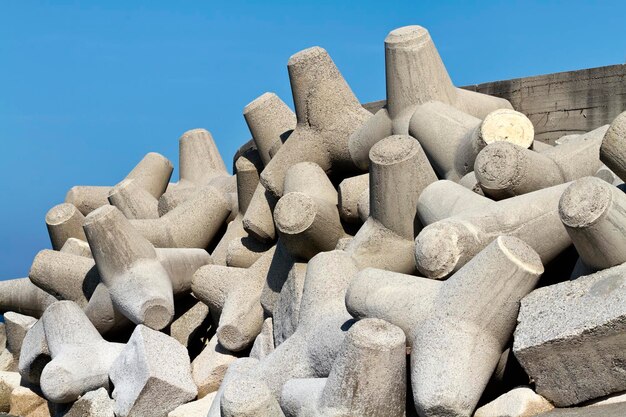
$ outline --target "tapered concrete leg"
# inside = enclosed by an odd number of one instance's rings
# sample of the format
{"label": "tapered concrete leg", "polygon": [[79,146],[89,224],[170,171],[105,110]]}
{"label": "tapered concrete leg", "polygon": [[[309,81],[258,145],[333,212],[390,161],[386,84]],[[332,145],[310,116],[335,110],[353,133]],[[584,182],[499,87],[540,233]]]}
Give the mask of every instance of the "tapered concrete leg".
{"label": "tapered concrete leg", "polygon": [[123,349],[124,345],[106,342],[84,314],[78,305],[70,301],[59,301],[48,308],[42,317],[44,330],[52,361],[46,365],[41,374],[40,382],[42,391],[47,399],[56,403],[64,403],[76,400],[80,395],[92,390],[102,387],[108,388],[109,382],[109,369],[114,361]]}
{"label": "tapered concrete leg", "polygon": [[279,198],[283,193],[283,182],[287,169],[296,163],[308,161],[317,163],[325,171],[347,171],[356,169],[348,149],[348,138],[355,131],[372,115],[362,107],[326,51],[318,46],[301,51],[289,59],[288,68],[294,101],[297,123],[295,130],[266,166],[261,176],[261,181],[267,190]]}
{"label": "tapered concrete leg", "polygon": [[219,389],[228,367],[238,358],[234,352],[229,351],[219,344],[216,336],[213,336],[209,342],[198,356],[191,363],[193,379],[198,389],[198,397],[201,398]]}
{"label": "tapered concrete leg", "polygon": [[29,274],[29,278],[34,284],[61,300],[70,300],[76,302],[82,309],[86,306],[96,287],[101,281],[93,259],[63,252],[48,250],[44,250],[39,252],[33,261]]}
{"label": "tapered concrete leg", "polygon": [[276,238],[276,234],[273,216],[273,210],[277,200],[267,191],[263,185],[259,183],[243,218],[243,227],[250,235],[263,242],[273,242]]}
{"label": "tapered concrete leg", "polygon": [[20,278],[10,280],[0,281],[0,311],[3,313],[8,311],[12,311],[38,318],[40,317],[48,306],[57,301],[57,299],[31,282],[29,278]]}
{"label": "tapered concrete leg", "polygon": [[356,176],[347,178],[340,183],[338,190],[338,196],[339,202],[338,206],[341,219],[348,223],[359,223],[358,205],[359,199],[361,195],[365,190],[369,190],[369,173]]}
{"label": "tapered concrete leg", "polygon": [[60,250],[69,238],[74,238],[86,241],[86,237],[82,228],[84,217],[80,211],[74,206],[68,203],[64,203],[51,208],[46,215],[46,223],[53,250]]}
{"label": "tapered concrete leg", "polygon": [[437,222],[425,227],[415,240],[415,259],[418,270],[428,278],[443,279],[465,264],[497,237],[501,235],[510,235],[520,238],[536,250],[545,264],[553,259],[571,244],[571,240],[558,215],[558,201],[569,183],[556,186],[500,201],[492,204],[479,211],[462,212],[457,215]]}
{"label": "tapered concrete leg", "polygon": [[192,198],[187,200],[168,213],[158,219],[132,220],[131,225],[136,229],[156,247],[201,248],[206,248],[218,232],[231,211],[229,202],[219,190],[210,186],[199,189]]}
{"label": "tapered concrete leg", "polygon": [[107,186],[73,186],[68,192],[65,198],[65,202],[73,205],[84,215],[86,215],[97,208],[108,204],[108,194],[110,191],[111,187]]}
{"label": "tapered concrete leg", "polygon": [[626,112],[623,112],[615,118],[604,136],[600,150],[600,160],[605,164],[623,180],[625,181],[626,175]]}
{"label": "tapered concrete leg", "polygon": [[194,129],[186,132],[179,138],[179,162],[180,176],[181,180],[188,181],[198,184],[203,183],[214,177],[227,174],[226,167],[210,132],[204,129]]}
{"label": "tapered concrete leg", "polygon": [[172,286],[168,273],[158,260],[155,249],[126,219],[121,212],[112,206],[105,206],[91,213],[86,219],[84,227],[102,281],[108,288],[115,306],[126,316],[134,322],[158,329],[165,327],[172,319],[174,312]]}
{"label": "tapered concrete leg", "polygon": [[221,410],[221,399],[226,387],[231,382],[242,378],[258,366],[259,362],[257,359],[251,358],[240,358],[230,366],[225,374],[223,383],[221,384],[207,415],[207,417],[222,417]]}
{"label": "tapered concrete leg", "polygon": [[237,379],[237,381],[227,384],[223,392],[221,402],[221,415],[224,417],[285,417],[278,402],[269,389],[261,380],[248,376]]}
{"label": "tapered concrete leg", "polygon": [[619,189],[598,178],[592,177],[585,177],[571,184],[564,192],[559,203],[559,209],[560,217],[572,240],[581,259],[585,265],[596,270],[606,269],[626,262],[626,195]]}
{"label": "tapered concrete leg", "polygon": [[109,202],[116,207],[129,219],[155,219],[159,217],[158,206],[158,201],[154,196],[144,189],[139,186],[134,179],[125,179],[110,190],[108,197]]}
{"label": "tapered concrete leg", "polygon": [[411,378],[414,398],[418,414],[430,416],[470,416],[477,404],[515,327],[520,300],[534,288],[543,272],[543,266],[537,253],[528,245],[515,237],[501,236],[483,250],[444,284],[434,303],[431,316],[417,326],[411,359]]}
{"label": "tapered concrete leg", "polygon": [[60,252],[66,253],[74,255],[81,256],[89,258],[92,258],[91,250],[88,243],[82,240],[73,238],[69,238],[60,250]]}
{"label": "tapered concrete leg", "polygon": [[20,353],[19,360],[19,372],[23,379],[31,383],[39,385],[41,374],[45,366],[51,361],[50,350],[49,350],[42,320],[38,320],[28,331],[25,336],[23,342],[23,347]]}
{"label": "tapered concrete leg", "polygon": [[420,220],[424,225],[428,225],[463,212],[467,210],[480,210],[489,206],[493,201],[485,197],[475,193],[467,188],[457,183],[447,180],[441,180],[433,183],[426,187],[420,195],[417,204],[418,213]]}
{"label": "tapered concrete leg", "polygon": [[351,283],[346,294],[346,307],[350,314],[357,319],[373,318],[382,319],[399,327],[404,331],[409,345],[413,344],[417,324],[423,320],[430,314],[432,306],[437,295],[443,284],[439,281],[372,268],[367,268],[359,273]]}
{"label": "tapered concrete leg", "polygon": [[249,129],[252,135],[264,165],[267,165],[271,159],[270,150],[274,147],[276,153],[289,136],[296,126],[296,116],[282,100],[278,96],[273,93],[265,93],[244,107],[243,114]]}

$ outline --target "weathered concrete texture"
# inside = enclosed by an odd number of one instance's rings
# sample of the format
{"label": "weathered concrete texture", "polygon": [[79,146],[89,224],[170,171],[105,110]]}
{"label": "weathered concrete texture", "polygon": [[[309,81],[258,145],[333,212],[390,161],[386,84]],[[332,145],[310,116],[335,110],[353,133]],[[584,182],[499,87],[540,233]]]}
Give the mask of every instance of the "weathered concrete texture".
{"label": "weathered concrete texture", "polygon": [[222,417],[285,417],[278,402],[268,387],[260,380],[256,378],[248,376],[244,376],[231,383],[227,384],[222,394],[220,405]]}
{"label": "weathered concrete texture", "polygon": [[626,389],[626,355],[626,266],[622,264],[575,280],[538,289],[522,300],[515,337],[514,352],[520,363],[535,382],[537,392],[559,407],[569,406]]}
{"label": "weathered concrete texture", "polygon": [[497,398],[497,399],[481,407],[475,412],[474,417],[532,417],[544,412],[552,410],[554,407],[551,403],[528,387],[518,387]]}
{"label": "weathered concrete texture", "polygon": [[276,153],[296,127],[296,116],[282,100],[278,96],[273,93],[265,93],[244,107],[243,115],[251,133],[264,165],[267,165],[271,159],[270,150]]}
{"label": "weathered concrete texture", "polygon": [[381,109],[350,137],[350,153],[355,164],[363,169],[367,169],[369,149],[376,143],[386,137],[395,134],[408,135],[409,121],[417,106],[430,101],[439,101],[453,106],[476,117],[484,118],[487,113],[500,108],[511,108],[510,104],[505,100],[455,88],[432,40],[428,31],[420,26],[406,26],[391,31],[385,40],[386,87],[387,99],[385,108]]}
{"label": "weathered concrete texture", "polygon": [[338,190],[338,206],[340,215],[342,220],[348,223],[358,223],[359,219],[358,208],[358,203],[361,196],[366,190],[369,190],[369,174],[362,174],[344,179],[339,185]]}
{"label": "weathered concrete texture", "polygon": [[559,202],[559,212],[561,219],[569,234],[583,263],[594,271],[612,267],[626,262],[626,195],[619,189],[598,178],[586,177],[575,182],[566,189]]}
{"label": "weathered concrete texture", "polygon": [[158,200],[146,190],[140,187],[136,180],[132,179],[125,179],[114,187],[109,191],[108,198],[110,204],[115,206],[129,219],[155,219],[159,217],[158,204]]}
{"label": "weathered concrete texture", "polygon": [[39,395],[29,388],[21,386],[14,388],[11,394],[10,405],[10,414],[21,417],[51,417],[53,414],[46,399]]}
{"label": "weathered concrete texture", "polygon": [[60,252],[68,253],[74,255],[82,256],[92,258],[91,250],[90,249],[89,244],[85,241],[79,239],[73,238],[68,238],[63,246],[60,250]]}
{"label": "weathered concrete texture", "polygon": [[334,249],[339,239],[345,236],[337,208],[338,200],[337,192],[325,173],[318,165],[310,162],[302,162],[292,166],[286,171],[283,189],[283,196],[279,199],[274,211],[274,221],[281,240],[289,252],[297,259],[308,260],[320,252]]}
{"label": "weathered concrete texture", "polygon": [[79,398],[64,415],[63,417],[115,417],[114,412],[114,401],[110,398],[106,388],[101,388],[96,390],[88,392]]}
{"label": "weathered concrete texture", "polygon": [[299,322],[300,312],[300,308],[305,279],[307,264],[295,262],[288,275],[281,289],[273,311],[274,346],[278,346],[295,332]]}
{"label": "weathered concrete texture", "polygon": [[167,417],[206,417],[209,410],[216,394],[216,392],[214,392],[198,400],[187,403],[179,406],[175,409],[168,413]]}
{"label": "weathered concrete texture", "polygon": [[308,416],[312,415],[330,417],[347,415],[369,417],[401,417],[405,416],[406,396],[406,366],[405,337],[401,329],[384,321],[376,319],[365,319],[356,323],[348,332],[328,377],[324,379],[292,379],[284,385],[281,397],[281,405],[287,417]]}
{"label": "weathered concrete texture", "polygon": [[306,161],[315,162],[325,171],[332,169],[337,172],[355,170],[348,148],[348,137],[370,117],[370,113],[362,107],[330,57],[326,51],[319,47],[313,47],[295,54],[289,59],[288,67],[297,121],[296,128],[267,165],[261,175],[261,181],[268,191],[278,197],[282,196],[284,176],[288,168],[297,163]]}
{"label": "weathered concrete texture", "polygon": [[198,389],[198,397],[201,398],[218,389],[230,364],[234,362],[237,358],[236,353],[229,351],[219,344],[217,336],[213,336],[199,355],[195,358],[191,364],[192,377]]}
{"label": "weathered concrete texture", "polygon": [[623,81],[626,74],[626,64],[587,69],[494,82],[464,87],[466,89],[508,99],[515,109],[527,115],[535,127],[536,139],[551,143],[563,136],[569,134],[587,132],[610,122],[626,108],[626,88]]}
{"label": "weathered concrete texture", "polygon": [[360,268],[374,267],[408,273],[415,271],[412,241],[421,228],[417,213],[417,200],[425,187],[438,180],[419,143],[408,135],[396,135],[384,139],[375,144],[370,151],[370,217],[345,249],[353,258]]}
{"label": "weathered concrete texture", "polygon": [[411,357],[411,380],[414,398],[418,414],[430,416],[469,416],[474,410],[514,330],[520,300],[534,288],[544,270],[539,256],[529,245],[514,237],[500,236],[443,284],[433,304],[432,313],[417,326]]}
{"label": "weathered concrete texture", "polygon": [[[148,192],[155,198],[159,198],[165,191],[169,181],[173,168],[172,164],[166,158],[159,154],[151,152],[146,155],[133,169],[125,178],[136,180],[136,184]],[[64,202],[73,204],[84,216],[101,206],[109,204],[108,196],[111,191],[111,187],[105,186],[76,186],[69,189]]]}
{"label": "weathered concrete texture", "polygon": [[457,183],[447,180],[439,180],[427,186],[420,195],[417,204],[417,210],[419,218],[423,225],[428,225],[464,212],[473,210],[478,211],[485,209],[494,202],[491,199],[484,197]]}
{"label": "weathered concrete texture", "polygon": [[46,292],[35,285],[27,278],[19,278],[8,280],[0,281],[0,312],[12,311],[18,313],[38,318],[40,317],[48,306],[57,301],[55,297]]}
{"label": "weathered concrete texture", "polygon": [[471,210],[437,222],[425,227],[415,240],[415,254],[417,267],[421,273],[430,278],[442,279],[460,268],[498,236],[503,235],[511,235],[521,239],[532,247],[539,255],[543,263],[547,263],[558,255],[571,244],[571,240],[558,215],[558,202],[568,183],[556,186],[500,201],[477,211]]}
{"label": "weathered concrete texture", "polygon": [[622,403],[618,404],[613,404],[594,407],[570,408],[557,409],[538,415],[538,417],[623,417],[626,413],[626,403]]}
{"label": "weathered concrete texture", "polygon": [[505,142],[499,142],[488,146],[479,153],[474,166],[474,172],[484,194],[496,199],[500,199],[523,194],[595,174],[602,166],[599,157],[599,149],[608,126],[606,125],[584,134],[566,143],[540,153],[529,150],[516,145]]}
{"label": "weathered concrete texture", "polygon": [[618,176],[623,180],[626,178],[626,111],[616,117],[612,122],[603,139],[600,151],[600,160]]}
{"label": "weathered concrete texture", "polygon": [[23,342],[23,348],[20,353],[19,359],[19,371],[24,380],[33,384],[39,385],[41,374],[44,368],[51,360],[50,352],[46,338],[43,321],[40,318],[28,331]]}
{"label": "weathered concrete texture", "polygon": [[522,114],[510,109],[495,110],[487,115],[484,120],[474,117],[451,106],[440,102],[428,102],[417,107],[411,119],[409,127],[409,134],[420,142],[439,177],[457,181],[474,169],[474,162],[479,152],[489,144],[505,141],[525,148],[529,148],[533,142],[533,127],[529,120]]}
{"label": "weathered concrete texture", "polygon": [[253,358],[240,358],[230,366],[225,374],[223,383],[220,385],[219,389],[216,393],[212,404],[206,417],[222,417],[221,410],[221,399],[227,385],[234,381],[235,382],[243,378],[258,365],[259,361]]}
{"label": "weathered concrete texture", "polygon": [[46,215],[46,223],[53,250],[60,250],[69,238],[75,238],[86,241],[86,238],[82,226],[84,219],[83,214],[73,205],[68,203],[64,203],[51,208]]}
{"label": "weathered concrete texture", "polygon": [[12,312],[8,312],[4,314],[6,337],[6,348],[15,358],[19,358],[22,347],[22,344],[27,332],[37,321],[35,318]]}
{"label": "weathered concrete texture", "polygon": [[275,251],[275,249],[267,252],[248,269],[228,267],[216,265],[207,265],[199,269],[194,275],[192,286],[193,293],[201,300],[208,305],[213,315],[219,322],[216,334],[221,345],[232,351],[240,351],[251,345],[256,337],[260,333],[263,322],[263,308],[261,304],[261,293],[270,268]]}
{"label": "weathered concrete texture", "polygon": [[175,408],[196,398],[197,389],[191,376],[191,369],[189,357],[185,348],[173,338],[151,329],[142,325],[138,325],[122,352],[112,366],[109,376],[115,387],[113,394],[115,402],[115,414],[120,417],[147,416],[164,417]]}
{"label": "weathered concrete texture", "polygon": [[193,350],[196,344],[207,340],[209,327],[208,319],[209,315],[209,309],[207,305],[196,299],[190,293],[180,299],[177,299],[175,305],[175,316],[168,329],[168,334],[184,346],[189,350]]}
{"label": "weathered concrete texture", "polygon": [[10,404],[11,394],[14,389],[20,386],[20,382],[21,378],[20,374],[16,372],[12,372],[0,371],[0,412],[8,412],[10,409]]}
{"label": "weathered concrete texture", "polygon": [[275,348],[274,341],[273,322],[271,317],[264,319],[263,325],[261,331],[257,337],[254,342],[249,356],[253,358],[261,360],[272,352]]}
{"label": "weathered concrete texture", "polygon": [[124,345],[105,341],[82,311],[78,305],[70,301],[59,301],[48,308],[42,317],[43,326],[48,348],[52,359],[43,369],[40,379],[40,385],[43,393],[47,399],[55,403],[66,403],[74,401],[81,395],[89,391],[103,387],[108,389],[109,383],[108,375],[111,365],[123,349]]}

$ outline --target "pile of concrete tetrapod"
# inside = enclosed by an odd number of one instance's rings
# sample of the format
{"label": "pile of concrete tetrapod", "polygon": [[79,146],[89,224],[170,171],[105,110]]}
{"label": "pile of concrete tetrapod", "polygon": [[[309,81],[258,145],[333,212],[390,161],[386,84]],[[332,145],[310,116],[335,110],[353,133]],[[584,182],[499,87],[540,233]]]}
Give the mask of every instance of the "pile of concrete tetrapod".
{"label": "pile of concrete tetrapod", "polygon": [[229,174],[209,131],[192,129],[180,138],[179,182],[169,183],[174,165],[160,154],[149,153],[115,186],[76,186],[45,216],[52,247],[37,254],[27,277],[0,282],[0,309],[5,313],[0,345],[0,411],[22,416],[149,417],[279,417],[404,417],[496,417],[626,415],[626,330],[626,196],[622,191],[626,177],[626,113],[594,131],[561,138],[555,147],[535,140],[533,124],[503,99],[454,87],[427,30],[416,25],[393,30],[385,40],[387,104],[373,115],[361,105],[324,48],[313,47],[294,54],[287,64],[296,113],[275,95],[267,92],[246,106],[243,113],[253,138],[234,155],[233,175]]}

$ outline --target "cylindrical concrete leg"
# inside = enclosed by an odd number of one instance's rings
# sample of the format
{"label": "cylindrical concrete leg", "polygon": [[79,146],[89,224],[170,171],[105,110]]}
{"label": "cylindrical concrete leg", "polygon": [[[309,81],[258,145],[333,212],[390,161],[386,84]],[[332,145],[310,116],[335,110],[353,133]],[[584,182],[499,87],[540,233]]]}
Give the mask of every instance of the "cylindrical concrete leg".
{"label": "cylindrical concrete leg", "polygon": [[262,169],[258,154],[256,151],[247,151],[236,160],[235,165],[237,172],[236,179],[237,185],[238,213],[245,213],[248,207],[256,189],[259,183],[259,173]]}
{"label": "cylindrical concrete leg", "polygon": [[107,186],[74,186],[67,192],[65,199],[65,203],[73,204],[83,215],[87,215],[92,211],[104,205],[108,205],[108,194],[110,191],[111,187]]}
{"label": "cylindrical concrete leg", "polygon": [[564,192],[559,203],[559,211],[560,217],[570,236],[580,257],[586,266],[599,270],[609,268],[626,262],[626,195],[619,189],[598,178],[592,177],[585,177],[571,184]]}
{"label": "cylindrical concrete leg", "polygon": [[73,238],[69,238],[60,250],[62,252],[74,255],[81,256],[89,258],[92,258],[91,250],[87,242],[79,239]]}
{"label": "cylindrical concrete leg", "polygon": [[320,252],[329,251],[335,247],[338,241],[345,233],[342,227],[336,206],[328,201],[299,192],[291,192],[286,194],[278,201],[274,213],[274,220],[281,239],[290,253],[294,256],[308,260]]}
{"label": "cylindrical concrete leg", "polygon": [[[357,322],[348,332],[330,373],[320,400],[320,410],[331,410],[338,409],[347,411],[349,415],[358,415],[374,417],[404,417],[406,404],[406,341],[404,332],[399,328],[380,319],[365,319]],[[368,381],[367,385],[362,383]]]}
{"label": "cylindrical concrete leg", "polygon": [[137,324],[142,324],[155,329],[161,329],[171,322],[174,312],[172,286],[168,273],[158,260],[154,247],[130,223],[119,210],[112,206],[105,206],[93,212],[86,218],[84,228],[103,283],[108,287],[115,306],[125,315]]}
{"label": "cylindrical concrete leg", "polygon": [[379,142],[370,150],[370,215],[388,229],[407,239],[413,239],[420,227],[416,214],[418,198],[425,187],[438,179],[418,141],[408,136],[394,135]]}
{"label": "cylindrical concrete leg", "polygon": [[457,183],[447,180],[440,180],[431,184],[424,189],[418,200],[417,207],[419,217],[423,225],[428,225],[460,213],[467,210],[476,210],[494,203],[490,199],[480,195]]}
{"label": "cylindrical concrete leg", "polygon": [[15,279],[0,281],[0,312],[12,311],[21,314],[31,316],[36,318],[40,317],[48,306],[57,301],[57,299],[31,282],[30,278]]}
{"label": "cylindrical concrete leg", "polygon": [[446,282],[434,303],[432,316],[420,323],[416,332],[411,357],[411,381],[416,407],[420,415],[442,415],[469,416],[475,408],[515,328],[520,300],[534,289],[543,271],[543,265],[537,253],[529,246],[517,238],[506,236],[500,236]]}
{"label": "cylindrical concrete leg", "polygon": [[276,234],[272,212],[276,201],[275,197],[265,189],[263,185],[259,182],[243,219],[243,225],[245,230],[252,236],[263,242],[270,242],[275,240]]}
{"label": "cylindrical concrete leg", "polygon": [[136,179],[125,179],[111,189],[108,198],[109,202],[116,207],[129,219],[154,219],[159,218],[158,207],[158,200],[146,190],[139,186]]}
{"label": "cylindrical concrete leg", "polygon": [[566,182],[556,162],[544,155],[508,142],[496,142],[484,148],[477,156],[474,166],[474,171],[481,188],[487,196],[496,199],[502,199],[523,194]]}
{"label": "cylindrical concrete leg", "polygon": [[252,135],[264,165],[267,165],[271,159],[270,150],[275,146],[275,153],[282,144],[296,127],[296,116],[291,110],[276,94],[267,92],[255,99],[244,108],[243,114],[249,129]]}
{"label": "cylindrical concrete leg", "polygon": [[194,183],[199,184],[208,180],[212,177],[227,173],[226,167],[211,134],[206,129],[194,129],[186,132],[179,138],[179,167],[181,180],[190,181]]}
{"label": "cylindrical concrete leg", "polygon": [[290,167],[286,173],[284,183],[284,195],[288,193],[295,192],[305,193],[318,199],[324,200],[336,206],[338,203],[338,194],[335,188],[322,168],[318,165],[312,162],[300,162]]}
{"label": "cylindrical concrete leg", "polygon": [[60,250],[69,238],[74,238],[86,241],[86,237],[82,228],[84,217],[82,213],[73,205],[68,203],[64,203],[56,206],[49,210],[46,215],[46,223],[53,250]]}
{"label": "cylindrical concrete leg", "polygon": [[614,172],[624,181],[626,181],[626,112],[623,112],[614,119],[604,137],[602,143],[600,150],[600,159]]}
{"label": "cylindrical concrete leg", "polygon": [[249,376],[244,376],[227,384],[223,392],[221,400],[221,412],[222,417],[285,417],[276,399],[265,383],[260,379]]}
{"label": "cylindrical concrete leg", "polygon": [[389,116],[388,110],[383,108],[367,120],[362,127],[351,135],[349,139],[349,147],[350,155],[355,165],[362,170],[367,170],[369,163],[369,150],[379,141],[389,136],[393,135],[393,130],[392,121]]}
{"label": "cylindrical concrete leg", "polygon": [[347,178],[340,183],[338,190],[338,196],[339,202],[338,206],[341,219],[348,223],[358,223],[359,219],[358,210],[358,202],[361,195],[366,189],[369,189],[369,173]]}
{"label": "cylindrical concrete leg", "polygon": [[172,163],[165,157],[157,153],[152,152],[147,154],[131,172],[127,175],[126,179],[133,179],[138,187],[142,188],[157,200],[165,191],[168,185],[173,169]]}

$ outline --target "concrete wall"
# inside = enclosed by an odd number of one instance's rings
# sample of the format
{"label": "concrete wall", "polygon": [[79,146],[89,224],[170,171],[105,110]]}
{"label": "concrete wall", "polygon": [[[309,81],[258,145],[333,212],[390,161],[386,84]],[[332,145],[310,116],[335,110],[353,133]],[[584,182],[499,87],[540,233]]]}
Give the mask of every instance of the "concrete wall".
{"label": "concrete wall", "polygon": [[[493,82],[463,87],[467,89],[508,99],[516,109],[527,115],[535,126],[536,138],[550,143],[564,135],[585,132],[610,122],[620,113],[626,110],[626,65],[615,65],[603,67]],[[384,100],[363,105],[369,110],[376,110],[384,105]]]}

